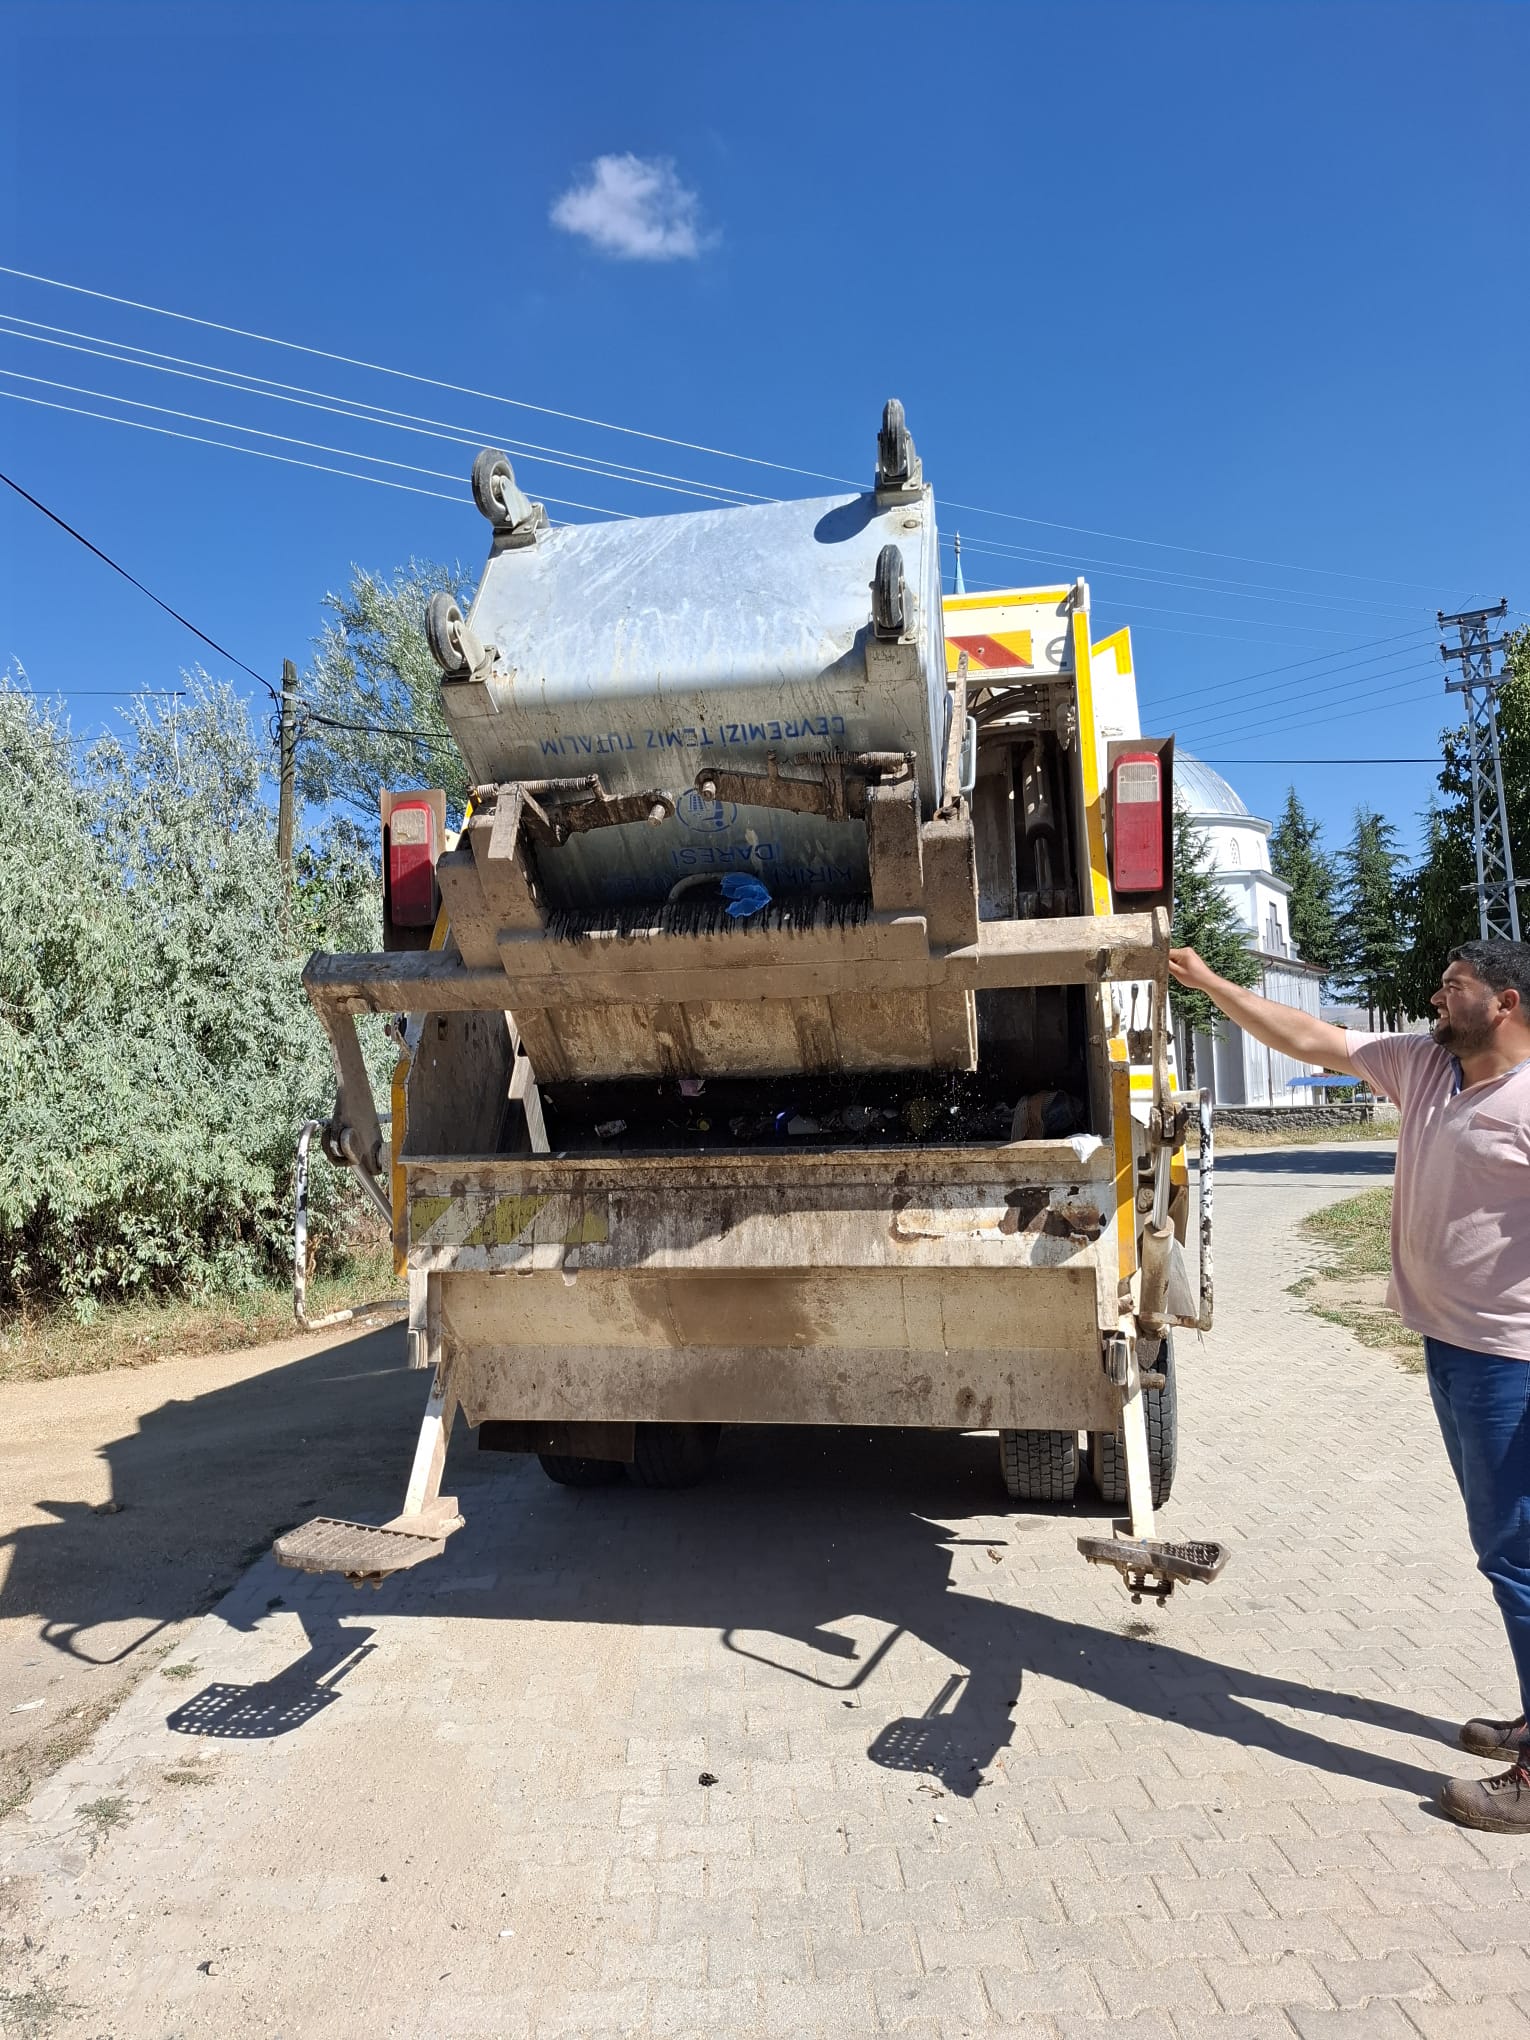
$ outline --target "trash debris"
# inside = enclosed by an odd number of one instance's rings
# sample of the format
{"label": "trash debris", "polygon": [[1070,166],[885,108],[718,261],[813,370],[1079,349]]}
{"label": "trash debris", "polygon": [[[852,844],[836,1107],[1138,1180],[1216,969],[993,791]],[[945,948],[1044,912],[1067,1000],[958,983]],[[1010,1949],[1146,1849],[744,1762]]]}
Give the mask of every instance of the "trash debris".
{"label": "trash debris", "polygon": [[514,1930],[510,1928],[500,1929],[499,1938],[503,1939],[508,1938],[513,1938],[514,1934]]}
{"label": "trash debris", "polygon": [[727,903],[725,910],[730,918],[738,919],[750,917],[771,904],[771,896],[767,887],[758,879],[743,873],[728,873],[721,879],[721,891]]}
{"label": "trash debris", "polygon": [[787,1122],[785,1130],[788,1137],[799,1138],[816,1134],[821,1130],[818,1120],[808,1116],[799,1114],[790,1118]]}
{"label": "trash debris", "polygon": [[212,1959],[205,1959],[197,1965],[198,1972],[211,1977],[215,1972],[215,1965]]}
{"label": "trash debris", "polygon": [[124,1504],[114,1499],[110,1499],[95,1506],[92,1512],[98,1515],[112,1515],[122,1512]]}
{"label": "trash debris", "polygon": [[9,1712],[17,1713],[36,1710],[46,1705],[45,1699],[39,1698],[13,1707]]}
{"label": "trash debris", "polygon": [[698,1775],[698,1784],[703,1787],[711,1787],[719,1782],[718,1778],[710,1772],[704,1771]]}
{"label": "trash debris", "polygon": [[1064,1138],[1075,1134],[1084,1126],[1087,1114],[1084,1102],[1071,1094],[1057,1090],[1040,1090],[1019,1099],[1015,1107],[1009,1137],[1011,1141]]}
{"label": "trash debris", "polygon": [[935,1824],[947,1824],[946,1817],[937,1813],[932,1817]]}
{"label": "trash debris", "polygon": [[621,1117],[597,1123],[594,1128],[596,1135],[603,1140],[614,1139],[626,1131],[628,1122]]}
{"label": "trash debris", "polygon": [[678,1081],[680,1095],[685,1098],[697,1098],[704,1094],[706,1082],[705,1078],[691,1077],[681,1077]]}

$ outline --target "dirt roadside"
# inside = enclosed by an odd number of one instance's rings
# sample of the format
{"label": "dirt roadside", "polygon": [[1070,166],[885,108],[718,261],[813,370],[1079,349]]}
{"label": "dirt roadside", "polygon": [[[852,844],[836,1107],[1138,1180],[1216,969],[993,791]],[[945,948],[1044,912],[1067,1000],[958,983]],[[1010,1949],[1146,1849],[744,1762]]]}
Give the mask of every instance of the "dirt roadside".
{"label": "dirt roadside", "polygon": [[168,1662],[190,1623],[216,1600],[280,1529],[317,1512],[387,1514],[395,1505],[425,1393],[424,1379],[406,1370],[404,1328],[397,1322],[359,1335],[350,1328],[254,1348],[51,1381],[0,1384],[0,1811],[78,1749],[129,1685]]}

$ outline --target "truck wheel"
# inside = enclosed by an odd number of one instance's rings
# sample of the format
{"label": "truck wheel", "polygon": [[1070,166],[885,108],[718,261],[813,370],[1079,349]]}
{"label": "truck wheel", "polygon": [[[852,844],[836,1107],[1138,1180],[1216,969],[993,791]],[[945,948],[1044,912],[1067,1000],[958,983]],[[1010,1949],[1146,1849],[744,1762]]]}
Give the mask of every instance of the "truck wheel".
{"label": "truck wheel", "polygon": [[654,1489],[676,1489],[696,1485],[708,1475],[716,1458],[721,1432],[720,1424],[680,1423],[640,1423],[635,1427],[633,1459],[629,1474],[637,1486]]}
{"label": "truck wheel", "polygon": [[540,1453],[539,1461],[545,1475],[554,1482],[565,1487],[588,1489],[612,1484],[620,1479],[624,1469],[621,1461]]}
{"label": "truck wheel", "polygon": [[[1177,1390],[1172,1335],[1168,1335],[1156,1349],[1144,1341],[1138,1352],[1145,1371],[1162,1371],[1166,1378],[1165,1388],[1143,1391],[1153,1507],[1158,1508],[1169,1500],[1177,1464]],[[1093,1433],[1090,1440],[1092,1477],[1102,1500],[1113,1506],[1124,1506],[1128,1499],[1124,1437],[1119,1430],[1114,1433]]]}
{"label": "truck wheel", "polygon": [[1070,1503],[1073,1499],[1078,1477],[1077,1434],[1062,1431],[1010,1429],[999,1431],[1001,1465],[1006,1489],[1011,1499],[1050,1503]]}

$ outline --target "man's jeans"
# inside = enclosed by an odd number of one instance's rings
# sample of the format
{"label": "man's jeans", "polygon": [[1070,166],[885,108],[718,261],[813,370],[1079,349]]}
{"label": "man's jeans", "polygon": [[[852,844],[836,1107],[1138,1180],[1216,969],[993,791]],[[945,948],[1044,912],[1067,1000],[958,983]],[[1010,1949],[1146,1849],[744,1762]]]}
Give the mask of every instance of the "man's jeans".
{"label": "man's jeans", "polygon": [[1530,1362],[1490,1355],[1425,1338],[1427,1377],[1448,1455],[1466,1506],[1469,1532],[1481,1572],[1488,1578],[1503,1616],[1520,1684],[1520,1714],[1530,1716]]}

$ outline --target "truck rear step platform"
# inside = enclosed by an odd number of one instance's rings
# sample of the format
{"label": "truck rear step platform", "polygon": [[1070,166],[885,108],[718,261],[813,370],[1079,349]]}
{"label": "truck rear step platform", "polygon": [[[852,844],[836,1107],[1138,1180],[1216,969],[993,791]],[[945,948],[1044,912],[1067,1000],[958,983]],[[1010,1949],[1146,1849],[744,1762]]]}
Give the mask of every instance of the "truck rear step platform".
{"label": "truck rear step platform", "polygon": [[443,1554],[447,1535],[462,1524],[452,1502],[448,1512],[410,1519],[410,1527],[401,1527],[403,1519],[379,1526],[321,1516],[284,1534],[275,1541],[274,1554],[279,1564],[313,1574],[340,1574],[357,1584],[367,1580],[378,1586],[384,1578]]}

